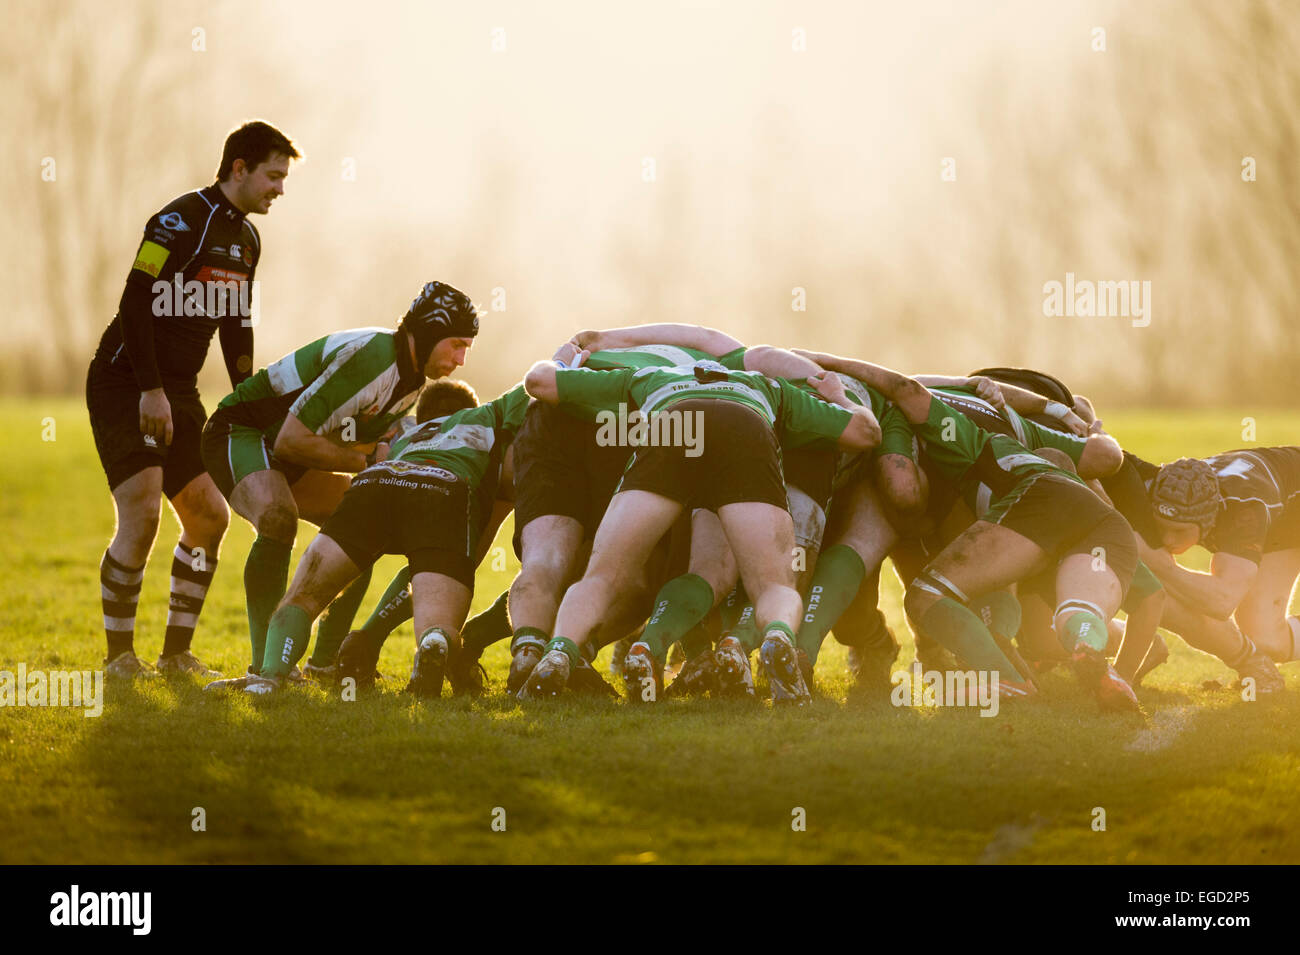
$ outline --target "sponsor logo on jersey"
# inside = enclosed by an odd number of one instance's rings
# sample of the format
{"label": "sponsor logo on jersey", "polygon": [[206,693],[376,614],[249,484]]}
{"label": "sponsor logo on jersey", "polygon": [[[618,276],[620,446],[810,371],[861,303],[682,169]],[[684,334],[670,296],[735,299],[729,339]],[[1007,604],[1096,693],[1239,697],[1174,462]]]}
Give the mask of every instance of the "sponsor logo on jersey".
{"label": "sponsor logo on jersey", "polygon": [[156,279],[159,275],[170,254],[169,250],[165,247],[152,241],[147,240],[142,243],[132,268],[144,271]]}
{"label": "sponsor logo on jersey", "polygon": [[161,225],[168,229],[179,232],[190,231],[188,226],[178,212],[169,212],[159,216],[159,221]]}
{"label": "sponsor logo on jersey", "polygon": [[384,469],[394,474],[415,477],[427,477],[454,484],[458,479],[454,473],[436,466],[415,462],[399,460],[381,462],[373,467]]}
{"label": "sponsor logo on jersey", "polygon": [[143,443],[148,447],[157,448],[157,439],[152,435],[147,434],[143,436]]}

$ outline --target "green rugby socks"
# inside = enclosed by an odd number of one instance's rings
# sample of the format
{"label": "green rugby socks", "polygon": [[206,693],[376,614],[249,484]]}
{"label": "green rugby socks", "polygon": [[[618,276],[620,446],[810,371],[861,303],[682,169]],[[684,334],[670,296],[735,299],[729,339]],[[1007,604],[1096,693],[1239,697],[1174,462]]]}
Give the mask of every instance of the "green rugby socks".
{"label": "green rugby socks", "polygon": [[244,581],[251,648],[252,669],[256,671],[263,665],[269,620],[286,592],[292,545],[258,535],[251,548],[245,564]]}
{"label": "green rugby socks", "polygon": [[819,557],[805,606],[805,612],[796,639],[796,645],[806,653],[810,661],[815,664],[825,638],[838,619],[853,602],[866,575],[865,565],[860,556],[851,546],[840,544],[827,549]]}
{"label": "green rugby socks", "polygon": [[1005,678],[1020,681],[1018,671],[997,646],[989,630],[975,613],[952,598],[942,596],[925,610],[918,623],[923,630],[955,655],[964,664],[977,670],[996,671]]}
{"label": "green rugby socks", "polygon": [[987,628],[995,635],[1009,641],[1017,635],[1020,629],[1022,612],[1020,604],[1016,597],[1006,590],[998,590],[972,601],[970,609],[979,616]]}
{"label": "green rugby socks", "polygon": [[267,678],[280,679],[286,676],[294,665],[302,658],[309,642],[312,622],[306,611],[296,606],[289,604],[276,611],[271,618],[266,639],[265,654],[261,667],[261,675]]}
{"label": "green rugby socks", "polygon": [[413,606],[410,594],[410,571],[408,565],[402,567],[393,578],[372,613],[359,630],[360,634],[373,651],[377,653],[393,630],[413,617]]}
{"label": "green rugby socks", "polygon": [[709,583],[696,574],[687,573],[673,579],[664,585],[656,597],[653,612],[640,640],[648,645],[655,660],[662,664],[668,648],[679,640],[693,627],[702,621],[712,608],[715,596]]}

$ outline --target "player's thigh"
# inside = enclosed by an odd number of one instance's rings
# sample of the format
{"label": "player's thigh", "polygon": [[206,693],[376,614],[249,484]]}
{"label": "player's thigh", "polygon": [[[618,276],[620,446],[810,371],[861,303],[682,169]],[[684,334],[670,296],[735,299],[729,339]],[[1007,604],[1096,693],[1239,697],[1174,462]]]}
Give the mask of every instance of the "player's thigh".
{"label": "player's thigh", "polygon": [[309,522],[319,525],[337,508],[352,481],[352,475],[311,469],[302,474],[290,487],[300,516]]}
{"label": "player's thigh", "polygon": [[1018,533],[1000,525],[978,520],[964,530],[926,565],[925,572],[939,576],[967,598],[973,598],[1004,587],[1045,567],[1048,555],[1040,546]]}
{"label": "player's thigh", "polygon": [[467,616],[473,592],[462,582],[442,573],[424,571],[412,574],[411,585],[414,628],[418,637],[432,627],[459,634]]}
{"label": "player's thigh", "polygon": [[1240,627],[1249,635],[1254,631],[1279,626],[1286,616],[1300,572],[1300,547],[1286,550],[1268,552],[1263,555],[1258,570],[1250,588],[1236,609],[1234,618]]}
{"label": "player's thigh", "polygon": [[794,588],[794,523],[785,508],[762,502],[751,501],[728,504],[718,508],[718,515],[732,551],[736,558],[740,575],[751,598],[756,599],[764,586],[775,585]]}
{"label": "player's thigh", "polygon": [[665,534],[683,510],[679,502],[649,491],[629,490],[620,492],[612,498],[596,533],[586,573],[619,580],[632,576],[649,558],[660,538]]}
{"label": "player's thigh", "polygon": [[697,507],[690,515],[690,527],[691,531],[689,571],[707,580],[716,595],[733,587],[736,577],[736,563],[719,518],[714,512]]}
{"label": "player's thigh", "polygon": [[205,472],[190,480],[169,502],[183,528],[187,533],[220,538],[229,524],[229,511],[227,503],[210,475]]}
{"label": "player's thigh", "polygon": [[156,526],[159,518],[163,478],[163,467],[158,466],[144,468],[127,478],[111,490],[120,524],[130,526]]}
{"label": "player's thigh", "polygon": [[285,603],[300,607],[313,617],[318,616],[333,599],[344,590],[359,573],[359,568],[333,539],[319,533],[308,546],[299,562],[285,599]]}

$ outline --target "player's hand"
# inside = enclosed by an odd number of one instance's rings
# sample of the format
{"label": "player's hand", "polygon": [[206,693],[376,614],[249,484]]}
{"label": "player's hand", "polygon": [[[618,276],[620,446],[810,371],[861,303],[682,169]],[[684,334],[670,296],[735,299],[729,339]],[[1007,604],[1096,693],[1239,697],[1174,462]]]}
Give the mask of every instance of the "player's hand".
{"label": "player's hand", "polygon": [[565,342],[557,351],[553,357],[554,361],[562,363],[566,367],[570,369],[581,367],[590,353],[589,349],[581,348],[573,342]]}
{"label": "player's hand", "polygon": [[980,376],[970,378],[970,384],[975,390],[977,396],[993,405],[997,410],[1003,410],[1005,406],[1005,399],[998,383],[988,377]]}
{"label": "player's hand", "polygon": [[1105,434],[1102,420],[1098,418],[1093,420],[1092,423],[1087,426],[1087,434]]}
{"label": "player's hand", "polygon": [[1075,436],[1085,437],[1093,431],[1085,421],[1072,411],[1068,411],[1059,419]]}
{"label": "player's hand", "polygon": [[151,436],[156,440],[161,440],[165,446],[170,446],[173,436],[173,421],[169,402],[162,387],[142,392],[139,405],[140,421],[140,430],[143,434]]}
{"label": "player's hand", "polygon": [[597,346],[601,336],[601,332],[597,330],[581,330],[572,337],[571,342],[578,350],[584,350],[593,351],[598,350]]}
{"label": "player's hand", "polygon": [[385,461],[390,453],[391,447],[387,440],[380,440],[374,447],[373,451],[366,455],[366,459],[367,467]]}
{"label": "player's hand", "polygon": [[822,398],[834,404],[842,404],[846,399],[843,383],[837,376],[829,372],[822,372],[806,379],[807,383],[813,387]]}

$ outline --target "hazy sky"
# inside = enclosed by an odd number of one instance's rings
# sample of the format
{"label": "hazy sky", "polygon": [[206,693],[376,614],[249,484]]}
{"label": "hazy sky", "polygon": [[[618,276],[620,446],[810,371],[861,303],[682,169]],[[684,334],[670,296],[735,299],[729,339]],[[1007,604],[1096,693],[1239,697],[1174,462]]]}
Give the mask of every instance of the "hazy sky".
{"label": "hazy sky", "polygon": [[[1274,168],[1249,187],[1238,176],[1243,154],[1285,153],[1296,111],[1241,100],[1289,69],[1275,52],[1300,35],[1288,6],[1262,2],[1264,31],[1209,4],[1011,3],[307,3],[16,4],[5,43],[7,81],[28,93],[0,104],[24,154],[0,174],[11,215],[4,297],[16,305],[0,333],[37,368],[51,316],[71,315],[59,340],[81,338],[64,362],[90,350],[114,306],[146,216],[179,193],[210,182],[225,132],[245,118],[262,117],[284,128],[306,152],[271,215],[256,220],[264,241],[258,364],[334,328],[393,323],[426,279],[447,279],[484,304],[503,287],[508,308],[488,316],[468,376],[488,392],[503,388],[577,327],[670,319],[715,324],[743,338],[853,349],[907,368],[1070,361],[1089,383],[1125,368],[1126,386],[1196,329],[1233,346],[1231,323],[1251,324],[1262,343],[1285,334],[1275,319],[1297,288],[1286,267],[1296,231],[1278,223],[1296,194]],[[1043,284],[1073,271],[1096,280],[1153,280],[1162,314],[1145,330],[1121,321],[1069,325],[1042,317]],[[40,162],[59,159],[58,182],[41,182]],[[808,311],[792,312],[792,287],[807,289]],[[943,157],[956,160],[956,182],[940,179]],[[225,387],[216,360],[204,381]],[[1094,50],[1096,26],[1106,29],[1106,51]]]}

